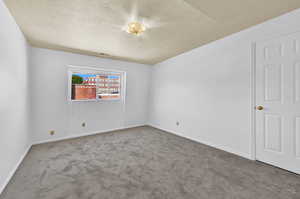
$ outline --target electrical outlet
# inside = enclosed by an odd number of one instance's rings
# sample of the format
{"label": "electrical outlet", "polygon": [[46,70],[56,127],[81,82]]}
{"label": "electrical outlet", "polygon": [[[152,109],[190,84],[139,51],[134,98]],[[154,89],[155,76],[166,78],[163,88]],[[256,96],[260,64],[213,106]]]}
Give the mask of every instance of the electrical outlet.
{"label": "electrical outlet", "polygon": [[48,132],[50,133],[49,134],[52,136],[56,133],[54,132],[56,131],[52,130]]}
{"label": "electrical outlet", "polygon": [[86,125],[86,123],[84,121],[82,124],[82,127],[85,127]]}
{"label": "electrical outlet", "polygon": [[180,123],[177,121],[176,124],[178,127]]}

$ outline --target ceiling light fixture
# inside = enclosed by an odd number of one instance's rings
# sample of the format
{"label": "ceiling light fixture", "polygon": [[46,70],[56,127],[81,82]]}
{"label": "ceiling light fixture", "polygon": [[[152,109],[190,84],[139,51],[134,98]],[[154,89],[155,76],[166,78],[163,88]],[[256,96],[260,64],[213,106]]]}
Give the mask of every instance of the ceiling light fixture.
{"label": "ceiling light fixture", "polygon": [[128,24],[127,32],[135,35],[138,35],[144,32],[146,29],[144,25],[138,22],[132,22]]}

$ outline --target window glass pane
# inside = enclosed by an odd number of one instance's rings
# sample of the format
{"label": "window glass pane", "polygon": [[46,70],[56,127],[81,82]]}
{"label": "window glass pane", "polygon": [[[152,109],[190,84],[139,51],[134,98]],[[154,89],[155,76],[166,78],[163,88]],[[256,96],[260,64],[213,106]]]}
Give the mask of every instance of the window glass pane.
{"label": "window glass pane", "polygon": [[120,92],[121,84],[120,86],[121,81],[121,77],[120,75],[110,74],[98,74],[96,78],[97,78],[99,83],[97,87],[97,95],[98,99],[119,99],[120,97]]}
{"label": "window glass pane", "polygon": [[96,75],[94,74],[87,74],[77,73],[73,73],[72,76],[72,84],[71,99],[74,100],[91,100],[96,99],[96,84],[95,79]]}
{"label": "window glass pane", "polygon": [[71,99],[74,100],[106,100],[121,99],[121,74],[119,73],[103,71],[104,72],[94,71],[90,71],[86,72],[74,72],[72,75],[72,84]]}

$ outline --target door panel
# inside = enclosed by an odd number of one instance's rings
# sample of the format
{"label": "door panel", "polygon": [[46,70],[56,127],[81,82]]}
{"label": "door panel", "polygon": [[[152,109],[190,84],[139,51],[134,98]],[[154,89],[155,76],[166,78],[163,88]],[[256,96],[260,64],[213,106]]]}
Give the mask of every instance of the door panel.
{"label": "door panel", "polygon": [[295,134],[295,145],[296,157],[299,158],[300,158],[300,117],[296,117]]}
{"label": "door panel", "polygon": [[293,43],[294,41],[294,45],[293,48],[294,46],[294,50],[296,54],[300,53],[299,44],[299,40],[298,39],[294,39]]}
{"label": "door panel", "polygon": [[294,70],[294,87],[295,87],[294,91],[295,101],[296,103],[300,103],[300,62],[297,62],[294,67],[295,67]]}
{"label": "door panel", "polygon": [[265,162],[300,174],[300,41],[300,33],[295,33],[281,37],[272,39],[256,43],[256,100],[257,106],[264,107],[256,111],[256,156],[257,160]]}
{"label": "door panel", "polygon": [[268,65],[266,66],[265,67],[265,101],[275,101],[280,102],[281,100],[281,65]]}
{"label": "door panel", "polygon": [[267,114],[266,116],[265,114],[265,131],[264,129],[265,135],[265,149],[270,150],[277,152],[281,152],[282,150],[282,135],[281,120],[281,116],[277,115],[271,115]]}
{"label": "door panel", "polygon": [[282,54],[282,45],[280,44],[273,44],[268,46],[267,46],[264,48],[265,52],[265,59],[268,60],[273,58],[276,57],[282,56],[283,52]]}

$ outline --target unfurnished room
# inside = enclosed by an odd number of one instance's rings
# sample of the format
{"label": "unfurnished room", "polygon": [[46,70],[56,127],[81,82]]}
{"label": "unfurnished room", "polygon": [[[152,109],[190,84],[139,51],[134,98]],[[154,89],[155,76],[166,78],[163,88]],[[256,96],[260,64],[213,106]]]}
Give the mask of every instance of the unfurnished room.
{"label": "unfurnished room", "polygon": [[300,0],[69,0],[0,0],[0,199],[300,199]]}

